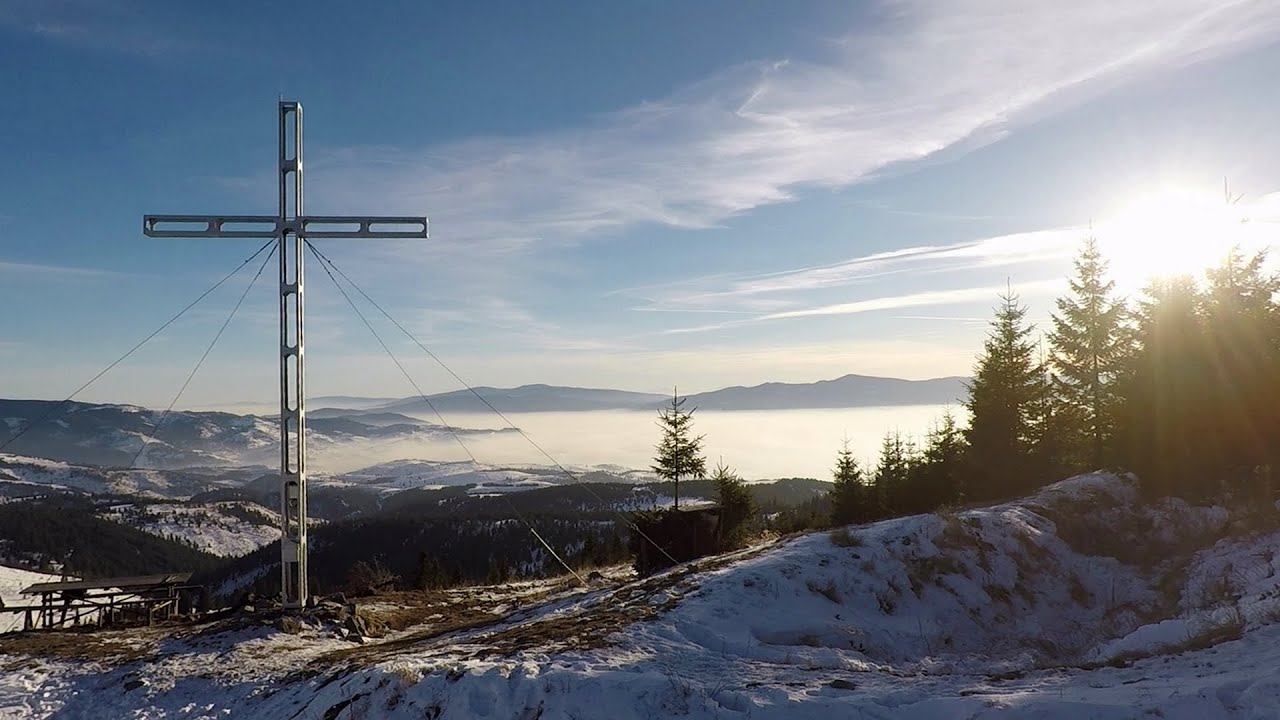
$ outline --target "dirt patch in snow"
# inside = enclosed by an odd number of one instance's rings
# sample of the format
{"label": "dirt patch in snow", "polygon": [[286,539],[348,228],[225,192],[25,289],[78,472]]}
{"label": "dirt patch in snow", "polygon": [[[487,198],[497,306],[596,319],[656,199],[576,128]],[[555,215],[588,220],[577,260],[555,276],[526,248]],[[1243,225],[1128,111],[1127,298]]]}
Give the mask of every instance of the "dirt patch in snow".
{"label": "dirt patch in snow", "polygon": [[[635,623],[650,620],[676,607],[686,595],[697,588],[696,576],[758,554],[771,546],[761,545],[736,553],[692,562],[642,580],[621,584],[615,571],[612,588],[581,588],[569,577],[513,597],[494,588],[475,588],[468,592],[400,594],[380,598],[370,610],[384,617],[414,620],[415,625],[403,635],[326,654],[312,664],[317,667],[335,664],[366,665],[422,653],[446,651],[458,659],[491,659],[515,656],[524,651],[547,653],[594,649],[608,645],[612,635]],[[394,608],[379,607],[386,600],[416,600],[422,603]]]}
{"label": "dirt patch in snow", "polygon": [[32,631],[0,635],[0,671],[10,671],[24,663],[22,656],[52,659],[100,662],[112,665],[120,665],[154,656],[157,650],[156,635],[149,633],[142,633],[135,630],[97,631],[87,629],[72,631]]}

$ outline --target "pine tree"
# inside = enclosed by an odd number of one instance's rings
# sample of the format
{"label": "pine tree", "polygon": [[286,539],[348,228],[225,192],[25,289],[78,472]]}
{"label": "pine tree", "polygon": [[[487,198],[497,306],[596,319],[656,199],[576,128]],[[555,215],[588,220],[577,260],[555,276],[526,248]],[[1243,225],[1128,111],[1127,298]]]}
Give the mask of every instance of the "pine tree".
{"label": "pine tree", "polygon": [[755,504],[751,494],[745,484],[731,468],[719,463],[712,476],[717,500],[721,510],[720,524],[722,548],[737,548],[743,541],[747,528],[747,523],[755,512]]}
{"label": "pine tree", "polygon": [[1144,486],[1153,495],[1169,494],[1184,495],[1194,491],[1217,466],[1218,449],[1213,445],[1217,435],[1210,412],[1215,383],[1203,314],[1203,298],[1190,275],[1152,281],[1139,305],[1137,336],[1140,344],[1122,388],[1124,401],[1119,434],[1127,465],[1136,471]]}
{"label": "pine tree", "polygon": [[1216,387],[1213,412],[1219,437],[1220,464],[1225,469],[1247,469],[1270,464],[1276,457],[1275,449],[1280,441],[1280,334],[1280,318],[1274,298],[1280,287],[1276,276],[1265,271],[1266,252],[1246,256],[1238,247],[1231,249],[1221,265],[1207,272],[1207,289],[1204,295],[1204,312]]}
{"label": "pine tree", "polygon": [[1035,347],[1030,338],[1032,329],[1025,320],[1026,308],[1011,291],[1003,296],[977,364],[966,404],[971,416],[971,423],[966,434],[969,450],[967,461],[972,475],[971,489],[975,499],[989,499],[1007,496],[1028,489],[1034,480],[1031,453],[1034,441],[1034,422],[1037,405],[1043,393],[1042,377],[1034,357]]}
{"label": "pine tree", "polygon": [[843,525],[864,521],[871,516],[871,509],[868,505],[869,495],[868,489],[864,483],[863,472],[854,458],[846,438],[837,456],[837,460],[833,475],[834,483],[831,493],[832,499],[832,524]]}
{"label": "pine tree", "polygon": [[447,584],[447,579],[442,567],[434,556],[425,551],[421,551],[418,556],[417,571],[414,586],[421,590],[443,589]]}
{"label": "pine tree", "polygon": [[1040,358],[1037,369],[1040,392],[1038,399],[1032,404],[1031,421],[1030,476],[1044,480],[1056,480],[1080,470],[1087,462],[1082,460],[1084,441],[1083,423],[1080,411],[1055,395],[1054,389],[1060,380],[1052,373],[1041,344]]}
{"label": "pine tree", "polygon": [[915,511],[917,500],[911,496],[909,482],[911,473],[916,463],[917,452],[913,442],[896,430],[886,434],[883,440],[879,461],[874,474],[874,488],[882,513],[890,516],[894,516]]}
{"label": "pine tree", "polygon": [[912,512],[926,512],[945,504],[959,502],[964,499],[964,457],[965,445],[963,436],[954,415],[947,410],[940,419],[927,434],[924,448],[917,460],[912,466],[908,484]]}
{"label": "pine tree", "polygon": [[577,565],[581,568],[596,566],[604,563],[601,561],[602,551],[599,543],[594,532],[588,531],[584,540],[583,545],[577,556]]}
{"label": "pine tree", "polygon": [[511,569],[505,557],[501,557],[495,555],[490,557],[490,562],[486,577],[486,584],[493,585],[498,585],[507,583],[511,576]]}
{"label": "pine tree", "polygon": [[692,436],[693,410],[683,411],[685,400],[674,393],[671,404],[660,411],[658,423],[663,430],[662,440],[656,448],[657,454],[652,470],[661,478],[672,481],[674,485],[675,509],[679,504],[679,482],[681,478],[703,479],[706,475],[705,460],[701,454],[703,436]]}
{"label": "pine tree", "polygon": [[1063,440],[1068,454],[1068,466],[1074,470],[1102,468],[1108,463],[1119,401],[1116,383],[1132,352],[1131,337],[1126,328],[1127,313],[1123,300],[1115,296],[1115,282],[1107,278],[1107,264],[1094,237],[1087,237],[1074,263],[1076,275],[1069,282],[1070,294],[1056,301],[1057,312],[1052,315],[1053,329],[1050,334],[1051,362],[1056,371],[1052,384],[1052,405],[1049,410],[1057,432],[1071,432]]}

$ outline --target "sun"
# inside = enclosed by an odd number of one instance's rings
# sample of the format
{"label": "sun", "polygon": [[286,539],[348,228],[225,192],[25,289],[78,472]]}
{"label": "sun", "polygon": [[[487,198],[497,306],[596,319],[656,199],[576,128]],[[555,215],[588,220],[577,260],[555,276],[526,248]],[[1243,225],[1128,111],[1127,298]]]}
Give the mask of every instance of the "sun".
{"label": "sun", "polygon": [[1125,292],[1138,291],[1152,279],[1187,274],[1198,276],[1206,269],[1218,265],[1231,248],[1242,241],[1242,217],[1239,209],[1221,196],[1187,190],[1164,190],[1137,198],[1111,217],[1095,225],[1094,232],[1103,255],[1109,261],[1110,275]]}

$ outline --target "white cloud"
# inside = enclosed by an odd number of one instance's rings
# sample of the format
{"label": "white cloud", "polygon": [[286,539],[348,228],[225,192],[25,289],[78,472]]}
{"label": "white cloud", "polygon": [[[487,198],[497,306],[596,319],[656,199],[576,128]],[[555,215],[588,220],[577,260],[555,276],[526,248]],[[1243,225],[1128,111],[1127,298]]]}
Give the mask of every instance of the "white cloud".
{"label": "white cloud", "polygon": [[92,0],[42,0],[35,2],[0,0],[0,28],[31,34],[52,43],[93,50],[157,59],[198,49],[209,49],[208,40],[195,28],[178,28],[159,25],[147,8],[131,0],[114,0],[110,2],[96,2]]}
{"label": "white cloud", "polygon": [[[1280,34],[1280,5],[1258,1],[1167,0],[1159,3],[1028,0],[883,0],[871,13],[874,21],[823,45],[826,53],[813,60],[765,59],[730,68],[654,102],[642,103],[560,131],[513,137],[482,137],[427,147],[364,146],[316,154],[309,161],[308,190],[311,206],[335,212],[428,214],[432,220],[433,241],[362,246],[357,274],[385,287],[414,289],[414,304],[444,308],[448,314],[423,319],[425,327],[521,326],[570,347],[593,345],[532,317],[512,323],[511,305],[553,290],[546,278],[567,279],[554,254],[538,250],[647,224],[692,229],[717,226],[740,212],[867,180],[889,167],[997,139],[1011,126],[1138,76],[1245,49]],[[622,294],[645,299],[640,310],[779,318],[875,308],[923,307],[927,297],[904,301],[902,289],[867,288],[842,302],[803,296],[909,272],[930,273],[1015,264],[1069,255],[1080,230],[1065,229],[935,247],[909,248],[828,265],[752,277],[708,278]],[[230,182],[246,189],[272,185],[273,175]]]}
{"label": "white cloud", "polygon": [[[992,300],[1011,288],[1004,286],[983,286],[882,296],[848,302],[827,304],[759,315],[751,318],[697,326],[668,329],[663,334],[683,334],[704,332],[763,322],[810,317],[848,315],[907,308],[944,306],[988,300]],[[1066,283],[1059,279],[1043,279],[1030,282],[1019,283],[1011,289],[1021,297],[1040,295],[1047,291],[1058,291]]]}
{"label": "white cloud", "polygon": [[82,278],[103,277],[130,277],[130,274],[94,268],[13,262],[0,260],[0,274],[11,275],[69,276]]}
{"label": "white cloud", "polygon": [[[857,314],[876,311],[907,308],[946,305],[985,300],[997,297],[1009,288],[1003,287],[974,287],[969,288],[935,291],[929,291],[843,303],[824,305],[762,316],[759,320],[775,320],[804,317]],[[1021,284],[1012,290],[1021,294],[1032,294],[1047,290],[1058,290],[1063,284],[1063,280],[1047,279]]]}
{"label": "white cloud", "polygon": [[600,118],[590,126],[533,136],[477,139],[423,150],[372,148],[338,153],[314,164],[310,188],[327,208],[430,213],[437,240],[498,241],[503,252],[519,252],[536,240],[568,241],[640,224],[703,229],[751,208],[791,200],[807,189],[846,187],[892,164],[921,159],[1042,111],[1046,100],[1068,100],[1147,71],[1171,68],[1243,48],[1276,35],[1280,25],[1280,6],[1270,2],[1179,0],[1149,3],[962,0],[946,3],[902,0],[881,3],[877,25],[842,37],[822,62],[762,61],[729,69],[657,102],[643,104]]}
{"label": "white cloud", "polygon": [[[861,256],[823,266],[798,268],[759,275],[736,277],[719,274],[656,286],[618,290],[616,294],[640,299],[642,304],[633,309],[641,311],[735,316],[714,322],[669,328],[660,334],[684,335],[753,325],[762,322],[821,316],[848,315],[923,307],[942,307],[993,299],[1007,287],[991,285],[991,274],[976,270],[1019,267],[1021,277],[1053,275],[1064,269],[1088,230],[1082,227],[1026,232],[938,246],[913,247]],[[1029,296],[1061,288],[1062,280],[1017,281],[1013,289]],[[941,282],[951,288],[905,291],[901,275],[910,274],[916,287],[926,284],[920,280],[931,276],[934,288],[947,273],[954,277]]]}

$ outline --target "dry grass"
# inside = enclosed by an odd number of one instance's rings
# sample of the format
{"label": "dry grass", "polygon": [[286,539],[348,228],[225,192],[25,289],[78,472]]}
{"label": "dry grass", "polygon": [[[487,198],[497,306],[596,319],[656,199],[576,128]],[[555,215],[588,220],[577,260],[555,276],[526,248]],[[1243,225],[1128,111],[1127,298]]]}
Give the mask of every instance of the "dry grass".
{"label": "dry grass", "polygon": [[[659,575],[602,591],[598,602],[546,616],[537,616],[542,604],[566,600],[583,593],[571,579],[520,595],[518,609],[510,609],[513,597],[495,592],[489,599],[468,591],[383,594],[370,609],[391,626],[408,629],[403,635],[325,654],[311,662],[313,672],[337,665],[365,665],[414,654],[421,654],[447,647],[475,658],[507,657],[532,648],[545,653],[590,649],[607,645],[610,637],[629,625],[652,618],[675,607],[686,592],[692,589],[692,576],[756,554],[766,547],[760,546],[747,551],[695,561]],[[656,604],[654,597],[665,593],[666,600]]]}
{"label": "dry grass", "polygon": [[834,604],[841,604],[842,600],[840,594],[833,581],[829,580],[824,586],[813,580],[809,580],[806,585],[810,591],[823,596]]}
{"label": "dry grass", "polygon": [[1090,607],[1093,603],[1093,597],[1078,575],[1072,574],[1070,580],[1070,594],[1074,602],[1084,607]]}
{"label": "dry grass", "polygon": [[1208,649],[1224,642],[1240,639],[1243,635],[1246,627],[1246,620],[1238,607],[1233,607],[1226,617],[1218,622],[1210,624],[1191,634],[1182,642],[1173,646],[1168,646],[1155,650],[1144,650],[1120,654],[1103,662],[1087,664],[1084,669],[1095,669],[1099,667],[1124,667],[1137,660],[1160,655],[1171,655]]}
{"label": "dry grass", "polygon": [[840,547],[860,547],[864,545],[864,540],[858,533],[848,528],[837,528],[829,531],[829,537],[833,545]]}
{"label": "dry grass", "polygon": [[137,629],[106,631],[79,630],[57,631],[41,630],[0,635],[0,654],[12,656],[6,664],[0,664],[0,670],[8,671],[35,657],[65,660],[91,661],[117,665],[156,656],[155,634]]}
{"label": "dry grass", "polygon": [[1012,594],[1010,590],[1000,585],[991,583],[984,586],[984,590],[990,599],[996,602],[1008,604],[1012,598]]}
{"label": "dry grass", "polygon": [[968,529],[957,514],[953,513],[939,516],[943,521],[943,528],[933,539],[934,545],[940,549],[961,550],[975,546],[977,540]]}

